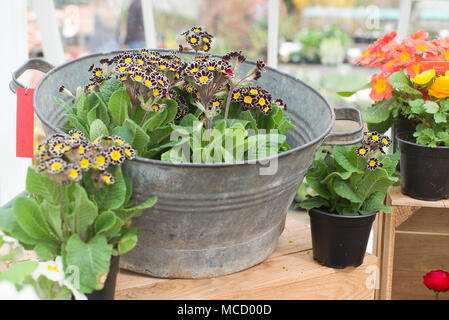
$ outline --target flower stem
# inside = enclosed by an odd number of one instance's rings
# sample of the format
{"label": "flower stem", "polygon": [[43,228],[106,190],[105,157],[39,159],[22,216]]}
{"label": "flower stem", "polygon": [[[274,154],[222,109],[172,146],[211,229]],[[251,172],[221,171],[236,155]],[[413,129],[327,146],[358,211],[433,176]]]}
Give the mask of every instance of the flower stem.
{"label": "flower stem", "polygon": [[435,300],[439,300],[439,291],[436,291],[435,296]]}

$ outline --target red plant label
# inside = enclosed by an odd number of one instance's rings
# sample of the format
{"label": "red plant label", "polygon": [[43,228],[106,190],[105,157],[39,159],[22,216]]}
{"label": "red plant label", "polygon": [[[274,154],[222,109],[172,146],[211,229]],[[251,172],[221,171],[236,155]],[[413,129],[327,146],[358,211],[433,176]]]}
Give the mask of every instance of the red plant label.
{"label": "red plant label", "polygon": [[34,89],[30,88],[17,88],[17,110],[16,133],[16,157],[21,157],[32,158],[34,146],[33,145],[34,121],[33,98]]}

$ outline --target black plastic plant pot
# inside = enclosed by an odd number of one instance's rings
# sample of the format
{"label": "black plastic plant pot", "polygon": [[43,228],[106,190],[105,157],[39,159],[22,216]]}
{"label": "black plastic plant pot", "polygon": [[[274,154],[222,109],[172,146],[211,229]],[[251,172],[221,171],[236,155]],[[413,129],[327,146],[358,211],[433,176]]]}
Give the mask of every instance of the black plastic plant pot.
{"label": "black plastic plant pot", "polygon": [[352,216],[345,216],[327,212],[322,209],[311,209],[309,212],[311,229],[313,252],[313,258],[321,265],[337,269],[342,269],[349,266],[359,267],[363,262],[369,237],[373,222],[376,216],[376,212],[368,215]]}
{"label": "black plastic plant pot", "polygon": [[430,147],[412,142],[410,136],[398,135],[397,139],[401,153],[401,165],[400,169],[401,177],[401,185],[402,193],[416,199],[430,201],[435,201],[449,198],[449,147]]}
{"label": "black plastic plant pot", "polygon": [[119,264],[120,256],[113,256],[111,259],[111,263],[109,272],[106,279],[103,289],[95,291],[90,294],[86,294],[88,300],[114,300],[117,276],[119,271]]}

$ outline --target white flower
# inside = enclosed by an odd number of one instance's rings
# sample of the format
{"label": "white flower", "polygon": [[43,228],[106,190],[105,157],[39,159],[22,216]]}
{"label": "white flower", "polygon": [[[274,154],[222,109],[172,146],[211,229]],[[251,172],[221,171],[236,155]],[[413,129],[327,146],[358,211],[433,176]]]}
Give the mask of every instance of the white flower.
{"label": "white flower", "polygon": [[38,278],[42,275],[51,280],[55,282],[58,282],[61,287],[63,286],[64,278],[64,271],[62,261],[62,257],[58,255],[54,261],[50,261],[40,262],[36,270],[31,275],[33,279],[37,281]]}
{"label": "white flower", "polygon": [[40,300],[40,299],[33,287],[30,285],[25,285],[22,290],[18,291],[13,283],[4,280],[0,282],[0,300]]}

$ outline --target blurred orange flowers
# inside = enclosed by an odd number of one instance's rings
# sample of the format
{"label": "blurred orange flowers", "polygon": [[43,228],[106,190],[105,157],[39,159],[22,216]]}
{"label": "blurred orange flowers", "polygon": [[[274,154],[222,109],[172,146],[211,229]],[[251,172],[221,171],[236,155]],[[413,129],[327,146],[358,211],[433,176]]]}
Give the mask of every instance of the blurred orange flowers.
{"label": "blurred orange flowers", "polygon": [[431,67],[423,68],[422,61],[449,61],[449,37],[427,40],[429,33],[419,30],[400,42],[395,39],[397,34],[395,31],[386,34],[375,42],[369,45],[367,49],[363,52],[362,56],[354,60],[354,64],[360,64],[369,67],[378,67],[382,73],[373,75],[371,79],[372,85],[370,96],[374,101],[391,98],[393,89],[388,80],[391,74],[401,70],[415,83],[416,88],[424,92],[428,90],[429,95],[438,98],[444,98],[449,97],[449,75],[435,78],[435,72],[422,73],[432,68]]}

